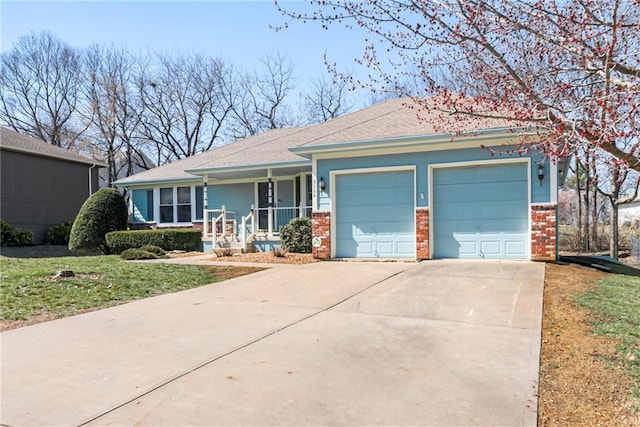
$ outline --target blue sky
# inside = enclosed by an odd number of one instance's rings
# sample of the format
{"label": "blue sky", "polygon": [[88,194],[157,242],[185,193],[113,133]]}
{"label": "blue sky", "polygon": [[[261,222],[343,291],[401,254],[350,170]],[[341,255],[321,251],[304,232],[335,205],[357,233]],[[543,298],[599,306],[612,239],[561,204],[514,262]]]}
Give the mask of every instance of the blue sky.
{"label": "blue sky", "polygon": [[[327,72],[322,59],[325,51],[331,61],[336,62],[344,69],[356,69],[353,58],[360,56],[366,35],[363,31],[335,26],[328,31],[315,24],[296,22],[288,29],[278,32],[269,27],[281,24],[285,21],[270,0],[252,1],[219,1],[215,0],[187,2],[169,1],[24,1],[11,1],[2,0],[0,4],[1,50],[8,51],[19,37],[33,31],[49,30],[71,45],[79,48],[95,43],[123,45],[133,52],[148,49],[154,52],[172,52],[179,51],[209,54],[231,59],[234,65],[256,68],[258,57],[266,53],[283,53],[295,64],[300,83]],[[283,2],[296,8],[305,8],[304,2]]]}

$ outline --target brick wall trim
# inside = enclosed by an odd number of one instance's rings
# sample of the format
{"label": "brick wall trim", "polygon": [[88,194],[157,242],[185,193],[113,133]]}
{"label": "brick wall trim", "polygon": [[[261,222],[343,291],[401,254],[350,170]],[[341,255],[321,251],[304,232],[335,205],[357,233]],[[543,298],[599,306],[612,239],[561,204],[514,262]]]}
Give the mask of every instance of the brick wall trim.
{"label": "brick wall trim", "polygon": [[430,259],[429,238],[429,207],[418,207],[415,209],[416,223],[415,237],[416,243],[416,259],[419,260]]}
{"label": "brick wall trim", "polygon": [[312,247],[313,257],[319,259],[327,259],[331,258],[331,211],[315,211],[311,213],[312,227],[312,239],[317,237],[321,239],[321,245],[318,247]]}
{"label": "brick wall trim", "polygon": [[555,261],[557,257],[557,204],[553,203],[545,203],[541,204],[531,204],[531,259],[535,261]]}

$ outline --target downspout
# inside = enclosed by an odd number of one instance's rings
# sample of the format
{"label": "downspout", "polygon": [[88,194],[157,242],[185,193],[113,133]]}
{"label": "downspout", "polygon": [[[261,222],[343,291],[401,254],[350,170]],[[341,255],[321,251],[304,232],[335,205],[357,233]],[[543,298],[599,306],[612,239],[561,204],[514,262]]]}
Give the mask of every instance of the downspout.
{"label": "downspout", "polygon": [[88,177],[89,189],[89,197],[93,194],[92,177],[92,171],[97,165],[93,163],[89,169]]}

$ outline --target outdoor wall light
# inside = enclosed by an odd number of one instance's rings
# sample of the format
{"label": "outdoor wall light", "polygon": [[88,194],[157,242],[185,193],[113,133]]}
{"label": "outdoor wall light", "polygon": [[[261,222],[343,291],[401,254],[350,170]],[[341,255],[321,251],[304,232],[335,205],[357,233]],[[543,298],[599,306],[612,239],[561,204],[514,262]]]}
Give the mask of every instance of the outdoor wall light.
{"label": "outdoor wall light", "polygon": [[544,162],[540,162],[537,167],[537,175],[540,182],[540,186],[542,186],[542,181],[544,180],[545,174],[545,167]]}
{"label": "outdoor wall light", "polygon": [[326,187],[326,185],[325,181],[323,177],[320,177],[319,183],[319,187],[321,191],[324,191]]}

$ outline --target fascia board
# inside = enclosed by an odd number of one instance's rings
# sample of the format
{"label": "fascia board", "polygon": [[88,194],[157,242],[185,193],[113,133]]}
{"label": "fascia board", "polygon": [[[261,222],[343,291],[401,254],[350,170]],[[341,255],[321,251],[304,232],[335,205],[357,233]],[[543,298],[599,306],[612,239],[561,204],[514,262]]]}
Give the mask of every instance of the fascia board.
{"label": "fascia board", "polygon": [[385,148],[393,148],[419,146],[423,146],[424,144],[435,145],[445,143],[459,143],[467,141],[483,142],[484,141],[494,141],[496,146],[501,143],[497,140],[508,139],[512,139],[516,137],[526,137],[537,136],[539,129],[529,128],[495,128],[464,133],[462,134],[436,134],[416,136],[347,142],[290,147],[289,150],[296,154],[307,157],[316,154],[330,152],[361,150]]}
{"label": "fascia board", "polygon": [[303,160],[301,161],[275,162],[271,163],[262,163],[250,164],[235,166],[231,166],[203,168],[196,168],[186,169],[185,172],[197,175],[202,175],[217,172],[243,172],[252,170],[273,169],[302,166],[311,166],[311,160]]}

